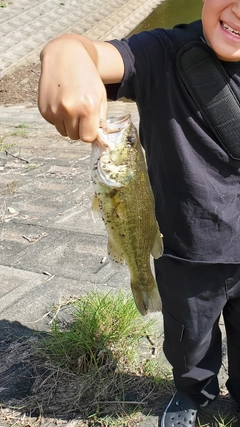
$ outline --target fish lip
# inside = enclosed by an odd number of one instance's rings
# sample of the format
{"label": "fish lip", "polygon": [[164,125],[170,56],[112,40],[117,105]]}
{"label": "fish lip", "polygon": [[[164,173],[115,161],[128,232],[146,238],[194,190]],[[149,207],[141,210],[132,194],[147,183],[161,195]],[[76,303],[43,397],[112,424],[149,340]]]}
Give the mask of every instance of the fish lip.
{"label": "fish lip", "polygon": [[111,118],[111,117],[106,120],[104,120],[100,118],[100,123],[99,127],[103,129],[105,131],[109,133],[112,133],[117,132],[127,127],[131,122],[131,117],[130,113],[120,116],[116,121],[116,118]]}
{"label": "fish lip", "polygon": [[100,133],[98,131],[97,138],[94,142],[95,143],[96,143],[101,150],[102,151],[106,150],[108,146],[108,145],[104,139],[102,138]]}
{"label": "fish lip", "polygon": [[131,117],[130,113],[120,116],[116,121],[116,118],[111,118],[111,117],[105,120],[100,118],[99,125],[99,130],[97,136],[97,138],[95,142],[98,144],[101,149],[105,149],[109,146],[106,141],[101,135],[102,134],[101,129],[107,133],[108,134],[119,132],[127,127],[131,122]]}
{"label": "fish lip", "polygon": [[[97,177],[98,181],[110,187],[120,188],[128,183],[133,178],[127,166],[123,161],[115,165],[113,161],[116,161],[116,156],[112,155],[116,150],[122,153],[126,143],[124,134],[127,132],[132,123],[130,113],[117,117],[110,118],[106,120],[100,119],[97,139],[92,147],[91,166],[94,175]],[[110,165],[112,162],[115,168]],[[130,143],[126,145],[129,146]]]}

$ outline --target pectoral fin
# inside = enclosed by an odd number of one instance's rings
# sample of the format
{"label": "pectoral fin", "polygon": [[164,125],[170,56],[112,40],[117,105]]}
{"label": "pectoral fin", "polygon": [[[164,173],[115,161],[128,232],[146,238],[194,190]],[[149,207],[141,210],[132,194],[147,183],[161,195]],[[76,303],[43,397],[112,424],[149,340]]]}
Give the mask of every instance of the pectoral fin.
{"label": "pectoral fin", "polygon": [[108,241],[108,254],[111,260],[115,266],[124,265],[125,263],[125,261],[122,255],[122,254],[119,253],[116,246],[113,241],[109,238]]}
{"label": "pectoral fin", "polygon": [[163,252],[163,236],[160,231],[157,224],[157,231],[154,242],[151,252],[151,255],[156,259],[157,259],[162,256]]}
{"label": "pectoral fin", "polygon": [[95,194],[92,201],[92,210],[95,211],[99,211],[99,201],[97,195]]}

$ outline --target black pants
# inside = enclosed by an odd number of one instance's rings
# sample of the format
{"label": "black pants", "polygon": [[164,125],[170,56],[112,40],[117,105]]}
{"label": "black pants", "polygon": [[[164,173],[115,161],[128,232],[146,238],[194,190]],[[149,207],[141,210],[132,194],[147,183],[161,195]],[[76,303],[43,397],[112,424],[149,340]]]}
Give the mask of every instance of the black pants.
{"label": "black pants", "polygon": [[222,349],[221,334],[219,326],[219,318],[222,311],[226,329],[228,348],[228,354],[229,378],[226,385],[230,393],[237,403],[240,404],[240,265],[228,264],[203,265],[186,263],[164,256],[155,262],[156,274],[157,281],[163,304],[164,332],[164,353],[172,366],[176,389],[185,393],[196,403],[200,405],[212,400],[219,394],[219,388],[217,376],[221,365],[222,355]]}

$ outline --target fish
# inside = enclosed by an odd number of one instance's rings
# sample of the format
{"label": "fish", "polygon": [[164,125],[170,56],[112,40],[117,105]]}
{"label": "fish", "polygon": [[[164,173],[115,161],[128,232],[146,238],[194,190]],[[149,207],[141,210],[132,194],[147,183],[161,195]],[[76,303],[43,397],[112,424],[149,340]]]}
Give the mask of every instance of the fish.
{"label": "fish", "polygon": [[162,305],[157,285],[151,267],[150,254],[156,259],[163,255],[163,238],[155,214],[155,206],[154,197],[149,179],[145,157],[138,135],[137,128],[132,124],[131,114],[123,116],[110,118],[101,122],[98,133],[98,139],[101,143],[97,141],[92,144],[91,161],[90,159],[91,175],[95,194],[93,204],[93,209],[98,210],[104,222],[108,237],[108,255],[113,262],[119,264],[126,264],[130,273],[130,283],[133,296],[137,309],[143,316],[150,312],[161,311]]}

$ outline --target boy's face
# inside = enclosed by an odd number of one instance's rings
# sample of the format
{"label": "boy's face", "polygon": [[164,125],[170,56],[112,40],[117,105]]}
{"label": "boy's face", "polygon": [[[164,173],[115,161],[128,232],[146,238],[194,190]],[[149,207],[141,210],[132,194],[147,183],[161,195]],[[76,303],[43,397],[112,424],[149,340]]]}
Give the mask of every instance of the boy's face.
{"label": "boy's face", "polygon": [[240,61],[240,0],[203,0],[202,20],[204,32],[204,35],[208,45],[212,48],[220,59],[227,61]]}

